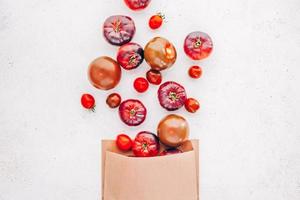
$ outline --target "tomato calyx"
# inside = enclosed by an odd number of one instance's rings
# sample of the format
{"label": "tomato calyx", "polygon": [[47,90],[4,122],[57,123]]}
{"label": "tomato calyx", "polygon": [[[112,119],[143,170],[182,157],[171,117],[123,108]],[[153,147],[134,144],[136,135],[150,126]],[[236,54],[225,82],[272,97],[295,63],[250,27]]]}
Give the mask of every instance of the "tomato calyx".
{"label": "tomato calyx", "polygon": [[159,11],[156,15],[162,18],[163,21],[166,19],[165,14],[164,14],[160,12]]}
{"label": "tomato calyx", "polygon": [[119,33],[121,29],[121,22],[119,19],[113,23],[113,28],[116,33]]}
{"label": "tomato calyx", "polygon": [[94,114],[96,111],[95,109],[96,105],[93,105],[89,110],[93,112]]}
{"label": "tomato calyx", "polygon": [[169,99],[173,101],[179,100],[178,99],[178,97],[176,93],[174,92],[170,92],[169,95]]}
{"label": "tomato calyx", "polygon": [[147,143],[143,143],[142,145],[142,149],[145,150],[148,148],[148,144]]}
{"label": "tomato calyx", "polygon": [[135,54],[133,54],[129,59],[129,63],[130,65],[135,64],[136,64],[137,59],[137,55]]}
{"label": "tomato calyx", "polygon": [[136,113],[135,109],[132,109],[128,112],[130,113],[130,117],[134,117]]}
{"label": "tomato calyx", "polygon": [[198,38],[195,43],[194,46],[194,48],[199,48],[202,44],[202,42],[200,38]]}

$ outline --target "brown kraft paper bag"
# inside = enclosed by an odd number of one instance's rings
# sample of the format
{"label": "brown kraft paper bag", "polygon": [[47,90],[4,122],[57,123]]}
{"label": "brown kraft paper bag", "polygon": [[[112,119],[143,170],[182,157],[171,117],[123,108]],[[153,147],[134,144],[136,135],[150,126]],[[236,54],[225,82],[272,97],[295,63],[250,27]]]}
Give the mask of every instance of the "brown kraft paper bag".
{"label": "brown kraft paper bag", "polygon": [[[133,152],[122,152],[118,150],[113,140],[102,140],[102,199],[105,200],[199,200],[199,140],[193,140],[182,148],[183,153],[171,155],[145,158],[130,157]],[[166,148],[162,145],[161,151]]]}

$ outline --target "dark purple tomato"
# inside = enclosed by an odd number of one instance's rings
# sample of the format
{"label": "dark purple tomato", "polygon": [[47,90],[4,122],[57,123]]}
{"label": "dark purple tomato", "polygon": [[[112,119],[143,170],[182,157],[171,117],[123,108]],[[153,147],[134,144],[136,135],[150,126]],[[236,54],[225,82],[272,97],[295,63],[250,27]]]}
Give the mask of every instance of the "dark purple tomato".
{"label": "dark purple tomato", "polygon": [[121,15],[113,15],[115,16],[111,16],[105,20],[103,27],[103,34],[105,38],[110,44],[120,46],[127,43],[131,41],[135,33],[135,26],[134,22],[130,17]]}
{"label": "dark purple tomato", "polygon": [[144,59],[144,53],[143,49],[139,44],[133,43],[129,43],[122,45],[119,49],[117,55],[117,60],[118,62],[124,69],[129,70],[137,68],[143,61]]}

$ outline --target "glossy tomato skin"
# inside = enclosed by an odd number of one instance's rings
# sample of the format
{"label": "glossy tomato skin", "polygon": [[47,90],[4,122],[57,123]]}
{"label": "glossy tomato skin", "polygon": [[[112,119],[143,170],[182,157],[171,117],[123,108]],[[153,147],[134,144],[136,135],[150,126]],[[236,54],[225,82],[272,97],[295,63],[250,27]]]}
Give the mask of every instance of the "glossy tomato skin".
{"label": "glossy tomato skin", "polygon": [[136,27],[135,29],[135,24],[134,22],[130,17],[121,15],[113,15],[115,16],[111,16],[105,20],[103,27],[103,34],[105,38],[110,44],[120,46],[125,44],[131,41],[135,33]]}
{"label": "glossy tomato skin", "polygon": [[89,94],[83,94],[81,98],[81,103],[84,108],[89,109],[93,109],[95,106],[95,100],[93,96]]}
{"label": "glossy tomato skin", "polygon": [[121,102],[121,96],[117,93],[113,93],[109,95],[106,100],[106,104],[111,108],[115,108],[119,106]]}
{"label": "glossy tomato skin", "polygon": [[200,105],[198,101],[196,99],[192,98],[188,98],[185,102],[185,107],[188,112],[194,113],[198,111],[200,107]]}
{"label": "glossy tomato skin", "polygon": [[152,69],[159,71],[164,70],[170,67],[176,62],[177,54],[176,50],[173,44],[166,39],[161,37],[156,37],[154,38],[148,42],[144,49],[144,54],[145,60]]}
{"label": "glossy tomato skin", "polygon": [[188,72],[190,77],[196,79],[200,78],[202,74],[202,68],[199,66],[192,66],[190,67]]}
{"label": "glossy tomato skin", "polygon": [[138,77],[140,78],[136,78],[134,82],[134,87],[137,92],[142,93],[146,91],[148,89],[149,85],[148,81],[144,78],[142,77]]}
{"label": "glossy tomato skin", "polygon": [[92,62],[89,66],[88,71],[88,77],[91,84],[98,89],[105,90],[109,90],[117,86],[121,78],[122,74],[121,68],[117,61],[109,57],[105,56],[101,56],[93,61]]}
{"label": "glossy tomato skin", "polygon": [[139,133],[138,133],[133,143],[132,150],[135,156],[140,157],[150,157],[157,156],[159,152],[160,146],[159,140],[157,136],[151,132],[143,131]]}
{"label": "glossy tomato skin", "polygon": [[161,28],[161,26],[163,22],[163,17],[161,15],[157,14],[157,15],[150,16],[152,17],[150,18],[148,23],[150,28],[153,29],[158,29],[160,26]]}
{"label": "glossy tomato skin", "polygon": [[128,7],[132,10],[136,11],[144,9],[148,6],[151,1],[152,0],[124,0],[124,1]]}
{"label": "glossy tomato skin", "polygon": [[184,50],[188,57],[189,57],[193,60],[201,60],[209,56],[211,53],[213,49],[213,44],[212,40],[209,35],[203,32],[198,31],[190,33],[185,39],[184,44]]}
{"label": "glossy tomato skin", "polygon": [[146,74],[146,77],[149,83],[156,85],[160,85],[162,81],[162,75],[160,71],[154,70],[153,69],[149,70]]}
{"label": "glossy tomato skin", "polygon": [[117,56],[117,60],[118,62],[124,69],[129,70],[137,68],[143,62],[144,58],[144,51],[142,47],[139,44],[135,43],[128,43],[126,44],[121,46],[118,51]]}
{"label": "glossy tomato skin", "polygon": [[119,107],[119,114],[120,118],[126,125],[131,126],[137,126],[144,122],[145,118],[146,120],[147,110],[145,106],[144,106],[142,102],[136,99],[129,99],[122,102]]}
{"label": "glossy tomato skin", "polygon": [[162,107],[169,111],[173,111],[178,109],[182,107],[183,106],[186,99],[186,94],[185,89],[183,86],[176,82],[172,81],[167,81],[160,86],[158,90],[158,99]]}
{"label": "glossy tomato skin", "polygon": [[167,149],[163,151],[159,154],[160,156],[173,155],[173,154],[184,153],[180,150],[175,148],[170,148],[172,149]]}
{"label": "glossy tomato skin", "polygon": [[159,123],[157,128],[157,132],[160,142],[167,146],[176,148],[180,146],[188,139],[189,135],[189,125],[186,119],[183,117],[179,115],[174,114],[170,114],[163,118]]}
{"label": "glossy tomato skin", "polygon": [[118,135],[116,140],[116,144],[119,149],[123,151],[129,151],[132,147],[133,142],[132,141],[130,137],[128,135],[124,134],[119,134],[121,135]]}

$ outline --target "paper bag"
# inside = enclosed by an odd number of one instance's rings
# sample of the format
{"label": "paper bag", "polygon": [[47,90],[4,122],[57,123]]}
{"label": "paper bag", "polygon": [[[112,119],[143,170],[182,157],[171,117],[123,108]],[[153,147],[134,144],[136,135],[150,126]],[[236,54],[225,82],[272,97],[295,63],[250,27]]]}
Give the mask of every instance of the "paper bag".
{"label": "paper bag", "polygon": [[[183,148],[184,153],[162,156],[142,158],[134,157],[130,157],[131,152],[126,153],[119,151],[115,145],[115,141],[109,140],[102,140],[102,199],[105,200],[199,200],[199,180],[198,176],[199,164],[198,159],[199,153],[198,140],[192,140],[192,150],[188,147]],[[166,147],[162,146],[162,150]]]}

